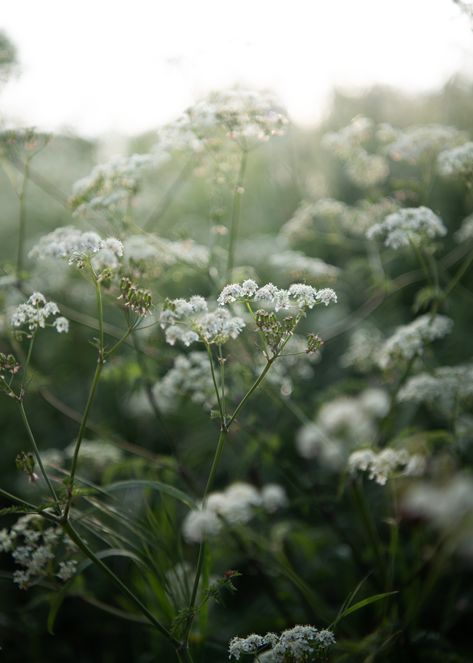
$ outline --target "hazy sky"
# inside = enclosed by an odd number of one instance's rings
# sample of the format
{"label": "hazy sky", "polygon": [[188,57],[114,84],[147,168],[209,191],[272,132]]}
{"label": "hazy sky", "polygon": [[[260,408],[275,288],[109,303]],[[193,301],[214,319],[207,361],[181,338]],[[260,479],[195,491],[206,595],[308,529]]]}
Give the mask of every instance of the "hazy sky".
{"label": "hazy sky", "polygon": [[295,121],[306,123],[316,121],[326,107],[329,92],[335,86],[356,88],[377,82],[399,86],[408,91],[423,91],[440,85],[458,69],[473,73],[473,35],[468,21],[450,0],[206,0],[0,0],[0,25],[18,46],[22,75],[9,83],[1,93],[0,110],[4,119],[45,129],[71,128],[88,135],[117,131],[128,134],[153,128],[169,120],[207,91],[236,84],[274,89]]}

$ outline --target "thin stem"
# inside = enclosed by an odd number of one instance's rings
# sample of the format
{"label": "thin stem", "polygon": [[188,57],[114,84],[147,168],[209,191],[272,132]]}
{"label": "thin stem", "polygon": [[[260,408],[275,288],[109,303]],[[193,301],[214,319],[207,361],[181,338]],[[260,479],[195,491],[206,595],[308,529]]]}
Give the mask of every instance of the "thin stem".
{"label": "thin stem", "polygon": [[247,160],[247,151],[245,147],[242,147],[242,151],[239,171],[234,193],[233,202],[231,221],[226,274],[226,279],[227,283],[231,282],[234,265],[236,243],[238,234],[238,230],[240,218],[241,202],[241,196],[243,192],[243,186]]}
{"label": "thin stem", "polygon": [[157,630],[173,644],[176,649],[181,645],[172,635],[168,630],[151,612],[141,601],[121,580],[88,546],[77,531],[73,527],[70,522],[65,521],[61,524],[65,532],[84,554],[97,566],[112,579],[122,592],[129,599]]}
{"label": "thin stem", "polygon": [[227,430],[235,419],[240,411],[247,401],[258,387],[264,379],[276,357],[276,356],[267,360],[267,364],[262,371],[249,390],[241,400],[233,413],[227,423]]}
{"label": "thin stem", "polygon": [[215,372],[213,362],[213,358],[211,348],[209,344],[206,344],[207,353],[208,353],[209,360],[211,371],[212,379],[217,399],[219,411],[221,422],[222,427],[225,427],[225,415],[220,395],[220,392],[216,380]]}
{"label": "thin stem", "polygon": [[34,435],[30,426],[26,412],[24,406],[23,401],[19,399],[19,406],[21,415],[37,461],[42,475],[45,480],[50,492],[52,497],[56,504],[56,508],[58,508],[59,501],[57,495],[53,486],[44,467]]}
{"label": "thin stem", "polygon": [[466,258],[449,284],[444,294],[444,298],[445,300],[448,296],[454,289],[462,277],[466,272],[469,268],[473,262],[473,250]]}
{"label": "thin stem", "polygon": [[26,196],[27,186],[29,179],[29,171],[30,161],[28,158],[24,163],[22,184],[19,196],[19,222],[18,245],[16,265],[16,279],[18,284],[21,284],[22,278],[24,251],[24,245],[26,229]]}
{"label": "thin stem", "polygon": [[98,312],[99,334],[99,363],[103,361],[104,353],[104,335],[103,312],[103,304],[101,288],[100,284],[96,276],[93,272],[96,294],[97,308]]}
{"label": "thin stem", "polygon": [[[193,620],[195,606],[205,554],[205,540],[200,543],[196,572],[192,589],[191,596],[188,608],[188,617],[186,626],[184,632],[184,642],[187,643]],[[216,449],[209,474],[203,496],[202,504],[205,509],[206,500],[213,485],[214,480],[223,450],[228,432],[228,428],[222,427],[218,440]]]}
{"label": "thin stem", "polygon": [[86,428],[91,407],[95,398],[96,391],[100,376],[103,367],[103,363],[99,358],[89,392],[87,402],[82,417],[78,434],[75,445],[69,478],[68,496],[64,512],[64,519],[67,520],[71,505],[73,494],[73,487],[77,466],[79,453],[81,445]]}

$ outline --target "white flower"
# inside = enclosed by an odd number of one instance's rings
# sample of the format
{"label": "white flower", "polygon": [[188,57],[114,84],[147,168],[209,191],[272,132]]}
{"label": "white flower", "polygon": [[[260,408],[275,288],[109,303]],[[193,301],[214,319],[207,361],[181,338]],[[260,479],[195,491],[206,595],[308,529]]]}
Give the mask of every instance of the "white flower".
{"label": "white flower", "polygon": [[236,316],[232,316],[228,310],[219,308],[209,313],[206,300],[199,296],[193,296],[189,300],[179,299],[167,301],[160,317],[160,325],[165,331],[166,341],[173,346],[177,340],[188,346],[198,340],[211,344],[222,344],[231,339],[236,339],[245,326],[243,319]]}
{"label": "white flower", "polygon": [[279,508],[283,508],[288,505],[288,501],[286,493],[283,487],[277,484],[266,484],[261,491],[261,497],[263,508],[270,513],[276,512]]}
{"label": "white flower", "polygon": [[91,260],[94,269],[100,270],[106,267],[115,268],[119,265],[120,259],[123,255],[123,246],[120,240],[110,237],[104,240],[95,232],[91,231],[83,232],[72,226],[66,226],[57,229],[41,238],[29,253],[30,257],[39,259],[54,258],[66,259],[71,264],[82,265],[85,260]]}
{"label": "white flower", "polygon": [[69,320],[64,317],[58,317],[53,323],[58,333],[68,333],[69,329]]}
{"label": "white flower", "polygon": [[457,176],[470,180],[473,176],[473,142],[468,142],[460,146],[446,150],[439,155],[438,160],[438,170],[444,177]]}
{"label": "white flower", "polygon": [[74,576],[77,570],[77,560],[70,560],[68,561],[59,563],[59,570],[56,575],[61,581],[65,582]]}
{"label": "white flower", "polygon": [[353,452],[350,456],[348,462],[348,466],[351,473],[362,472],[369,472],[369,478],[374,480],[381,485],[385,485],[388,479],[397,474],[408,476],[419,475],[425,470],[425,459],[417,454],[412,456],[404,449],[397,450],[388,447],[377,453],[370,449],[363,449]]}
{"label": "white flower", "polygon": [[[48,319],[59,314],[59,309],[56,303],[46,301],[46,298],[41,293],[35,292],[28,299],[25,304],[20,304],[14,311],[11,316],[11,325],[15,328],[27,327],[30,334],[40,328],[45,328],[48,324]],[[65,318],[59,317],[49,326],[55,326],[59,333],[67,332],[68,328],[68,322]]]}
{"label": "white flower", "polygon": [[427,314],[419,317],[409,324],[398,327],[392,336],[385,341],[378,353],[377,362],[380,368],[384,369],[391,368],[400,362],[406,362],[423,353],[426,344],[435,340],[442,338],[452,331],[453,321],[447,317],[438,315],[434,317]]}
{"label": "white flower", "polygon": [[445,236],[447,231],[442,221],[431,209],[424,207],[408,208],[401,209],[387,216],[383,222],[375,224],[368,230],[366,235],[368,239],[383,238],[385,246],[390,248],[397,249],[414,244],[419,244],[430,239]]}
{"label": "white flower", "polygon": [[453,127],[436,124],[429,125],[410,127],[406,131],[400,132],[395,136],[395,140],[388,146],[387,150],[390,157],[394,160],[398,161],[400,160],[415,164],[422,161],[434,159],[440,151],[458,144],[464,139],[465,133]]}

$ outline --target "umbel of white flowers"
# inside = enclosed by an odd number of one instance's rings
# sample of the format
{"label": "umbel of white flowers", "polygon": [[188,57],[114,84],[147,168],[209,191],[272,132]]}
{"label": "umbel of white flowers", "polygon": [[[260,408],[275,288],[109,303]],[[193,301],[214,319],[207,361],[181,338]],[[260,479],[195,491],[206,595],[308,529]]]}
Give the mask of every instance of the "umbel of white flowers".
{"label": "umbel of white flowers", "polygon": [[167,300],[160,317],[160,325],[164,329],[167,342],[173,346],[177,340],[188,346],[198,341],[210,344],[225,344],[228,340],[237,338],[246,325],[241,317],[232,315],[224,306],[238,301],[245,302],[253,301],[277,311],[282,310],[295,310],[300,313],[321,303],[326,305],[337,300],[335,292],[329,288],[317,290],[311,286],[299,283],[292,284],[288,290],[280,289],[271,283],[260,288],[255,281],[249,279],[240,284],[232,284],[225,286],[217,300],[219,307],[214,311],[209,311],[208,304],[203,297],[194,296],[187,300],[183,299]]}
{"label": "umbel of white flowers", "polygon": [[368,239],[375,239],[380,238],[384,240],[384,245],[395,250],[412,244],[416,245],[436,237],[442,237],[446,235],[447,231],[442,221],[431,209],[422,206],[417,208],[407,208],[401,209],[389,215],[380,223],[376,223],[368,230],[366,235]]}
{"label": "umbel of white flowers", "polygon": [[278,634],[270,632],[263,636],[256,634],[252,634],[244,638],[234,637],[229,644],[229,659],[240,660],[240,655],[257,655],[259,661],[264,661],[268,663],[303,663],[317,660],[326,654],[326,650],[336,642],[333,632],[327,629],[319,630],[312,626],[306,625],[297,625]]}
{"label": "umbel of white flowers", "polygon": [[183,524],[183,533],[186,540],[195,543],[216,535],[221,531],[225,523],[232,524],[249,522],[259,507],[268,513],[273,513],[287,505],[288,501],[284,490],[279,484],[267,484],[260,490],[249,484],[242,482],[236,482],[227,487],[225,491],[214,492],[209,495],[205,503],[188,513]]}
{"label": "umbel of white flowers", "polygon": [[51,301],[48,302],[42,293],[34,292],[25,303],[21,304],[16,308],[11,317],[11,323],[12,327],[19,329],[27,326],[28,332],[33,333],[39,328],[44,328],[48,326],[54,327],[58,333],[67,333],[69,329],[69,322],[64,316],[56,317],[52,323],[48,323],[48,319],[58,315],[60,311],[56,303]]}
{"label": "umbel of white flowers", "polygon": [[83,232],[72,226],[61,227],[42,237],[29,253],[29,257],[40,259],[53,258],[66,259],[70,265],[75,264],[82,267],[85,260],[90,260],[93,268],[98,271],[106,268],[115,269],[119,266],[119,260],[123,255],[123,243],[115,237],[110,237],[104,240],[95,232],[91,231]]}

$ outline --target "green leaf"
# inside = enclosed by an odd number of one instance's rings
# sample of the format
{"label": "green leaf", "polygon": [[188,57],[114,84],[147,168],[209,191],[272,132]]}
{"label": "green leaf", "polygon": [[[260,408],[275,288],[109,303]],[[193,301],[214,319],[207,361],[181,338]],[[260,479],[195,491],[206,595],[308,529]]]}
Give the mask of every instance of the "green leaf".
{"label": "green leaf", "polygon": [[106,487],[106,492],[112,492],[117,490],[121,490],[129,488],[140,488],[144,489],[148,488],[175,498],[183,503],[191,509],[195,507],[195,503],[192,498],[182,491],[168,484],[157,481],[147,480],[127,480],[112,484]]}
{"label": "green leaf", "polygon": [[368,605],[398,593],[396,590],[391,592],[381,593],[369,597],[358,602],[347,608],[338,616],[333,625],[333,626],[345,617],[363,608]]}

